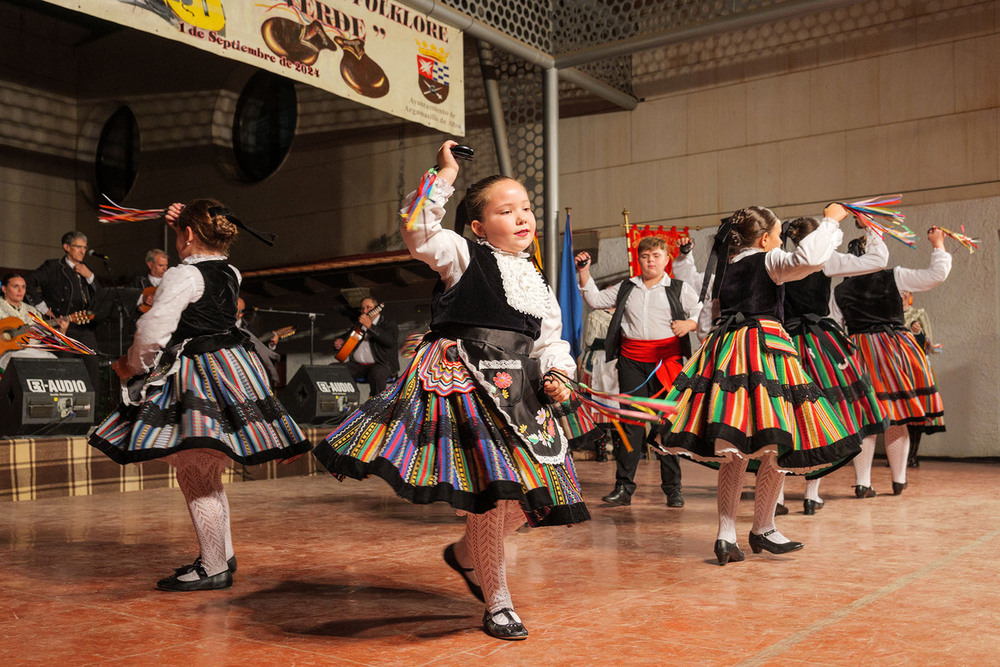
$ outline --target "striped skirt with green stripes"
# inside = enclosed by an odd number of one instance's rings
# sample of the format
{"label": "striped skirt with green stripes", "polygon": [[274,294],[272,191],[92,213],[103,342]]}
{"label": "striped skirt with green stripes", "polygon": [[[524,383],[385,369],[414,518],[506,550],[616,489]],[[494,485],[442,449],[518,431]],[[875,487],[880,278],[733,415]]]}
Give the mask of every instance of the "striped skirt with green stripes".
{"label": "striped skirt with green stripes", "polygon": [[498,500],[518,500],[530,524],[536,526],[580,523],[590,518],[580,492],[578,480],[569,453],[561,464],[540,464],[494,406],[488,394],[480,389],[458,355],[454,340],[438,339],[420,348],[400,380],[364,404],[312,451],[316,457],[335,477],[361,479],[375,474],[389,483],[399,496],[414,503],[446,502],[459,510],[481,514],[495,507]]}
{"label": "striped skirt with green stripes", "polygon": [[721,327],[714,332],[680,372],[666,398],[678,406],[668,425],[658,428],[662,445],[671,453],[684,455],[698,461],[717,464],[736,456],[753,460],[776,454],[779,468],[792,473],[819,476],[844,464],[860,451],[861,435],[849,429],[820,389],[806,374],[788,335],[774,319],[747,320],[735,327]]}
{"label": "striped skirt with green stripes", "polygon": [[900,331],[853,334],[851,338],[858,349],[859,362],[869,373],[874,391],[892,425],[905,425],[918,427],[926,433],[945,431],[943,401],[937,389],[934,373],[923,351],[910,332]]}
{"label": "striped skirt with green stripes", "polygon": [[89,443],[120,464],[138,462],[163,457],[181,450],[201,448],[220,451],[239,463],[254,464],[292,457],[308,451],[311,446],[301,430],[271,392],[262,363],[255,352],[238,346],[190,356],[179,356],[173,373],[160,384],[147,386],[145,398],[139,405],[122,404],[98,426],[90,438]]}

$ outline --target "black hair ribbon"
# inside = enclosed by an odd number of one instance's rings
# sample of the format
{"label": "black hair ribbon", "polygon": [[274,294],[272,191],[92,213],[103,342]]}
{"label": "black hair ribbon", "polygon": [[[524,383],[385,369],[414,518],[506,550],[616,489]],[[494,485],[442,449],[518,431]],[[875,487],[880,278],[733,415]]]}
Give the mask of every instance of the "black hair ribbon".
{"label": "black hair ribbon", "polygon": [[706,267],[700,297],[700,301],[704,302],[708,292],[708,287],[715,273],[715,279],[712,291],[712,299],[718,298],[722,280],[729,262],[729,238],[733,225],[733,217],[722,218],[720,227],[714,238],[713,244]]}
{"label": "black hair ribbon", "polygon": [[268,246],[273,246],[276,239],[276,235],[269,232],[260,232],[252,228],[234,215],[228,208],[220,206],[210,207],[207,213],[211,216],[221,215],[239,228],[247,232]]}

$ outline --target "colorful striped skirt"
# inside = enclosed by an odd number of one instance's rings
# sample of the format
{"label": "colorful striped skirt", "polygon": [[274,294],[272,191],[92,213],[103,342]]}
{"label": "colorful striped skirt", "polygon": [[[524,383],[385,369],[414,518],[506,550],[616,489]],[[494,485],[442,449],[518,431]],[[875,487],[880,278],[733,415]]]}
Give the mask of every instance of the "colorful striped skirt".
{"label": "colorful striped skirt", "polygon": [[716,329],[678,375],[666,398],[676,403],[677,411],[668,424],[657,429],[663,446],[670,452],[715,465],[735,457],[757,459],[775,455],[779,469],[795,474],[822,475],[846,463],[860,451],[861,436],[844,425],[836,410],[804,371],[791,340],[776,320],[765,319],[736,322],[732,319]]}
{"label": "colorful striped skirt", "polygon": [[182,450],[200,448],[220,451],[239,463],[257,464],[272,460],[289,458],[307,452],[311,446],[300,429],[271,392],[262,363],[256,353],[239,346],[190,356],[180,355],[171,372],[160,382],[146,386],[143,400],[137,405],[121,404],[91,435],[89,443],[120,464],[132,463],[164,457]]}
{"label": "colorful striped skirt", "polygon": [[859,367],[854,348],[846,336],[832,320],[823,320],[816,323],[806,323],[790,335],[796,346],[800,361],[807,375],[820,389],[823,395],[836,411],[848,432],[859,434],[863,437],[884,432],[890,423],[876,396],[866,371]]}
{"label": "colorful striped skirt", "polygon": [[899,330],[854,334],[850,337],[858,349],[859,362],[869,373],[874,391],[892,425],[905,425],[917,427],[926,433],[945,431],[943,401],[937,389],[934,374],[925,354],[909,331]]}
{"label": "colorful striped skirt", "polygon": [[441,501],[466,512],[483,513],[495,507],[498,500],[518,500],[533,526],[572,524],[590,519],[569,454],[559,463],[539,463],[497,410],[487,392],[480,388],[459,356],[454,340],[438,339],[420,348],[400,380],[364,404],[313,450],[314,455],[334,476],[361,479],[374,474],[386,480],[401,497],[419,505]]}

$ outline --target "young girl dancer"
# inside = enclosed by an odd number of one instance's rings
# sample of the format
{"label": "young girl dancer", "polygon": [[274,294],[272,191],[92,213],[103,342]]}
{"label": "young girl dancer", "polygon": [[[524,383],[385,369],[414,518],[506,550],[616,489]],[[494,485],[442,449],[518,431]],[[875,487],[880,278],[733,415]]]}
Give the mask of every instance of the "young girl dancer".
{"label": "young girl dancer", "polygon": [[[784,293],[784,327],[794,342],[804,369],[814,383],[818,385],[850,433],[858,433],[863,437],[883,432],[888,424],[864,370],[860,369],[853,355],[853,347],[835,321],[830,318],[831,278],[866,274],[884,269],[888,260],[888,248],[874,231],[868,230],[866,251],[862,256],[833,252],[820,271],[812,273],[800,280],[786,283]],[[784,236],[798,246],[820,225],[819,219],[806,217],[790,221]],[[813,515],[824,504],[818,493],[820,478],[807,479],[803,506],[805,515]],[[839,246],[842,235],[838,229],[833,246]],[[784,503],[783,490],[778,504]]]}
{"label": "young girl dancer", "polygon": [[[897,267],[862,276],[847,278],[834,290],[836,308],[831,314],[846,324],[847,331],[858,350],[860,363],[869,373],[876,394],[891,424],[885,432],[885,445],[891,471],[893,494],[898,495],[907,487],[906,468],[909,445],[908,424],[921,428],[924,433],[944,432],[943,405],[932,370],[923,351],[904,324],[901,293],[927,291],[942,283],[951,271],[952,256],[944,249],[944,232],[934,227],[927,234],[933,248],[929,269],[909,269]],[[876,496],[871,484],[871,469],[875,445],[874,435],[864,438],[861,454],[855,459],[856,486],[855,492],[858,499]],[[865,250],[857,238],[848,248],[853,254],[860,254]]]}
{"label": "young girl dancer", "polygon": [[860,436],[847,430],[819,388],[806,377],[791,340],[781,325],[781,285],[819,270],[830,256],[837,222],[848,215],[844,208],[832,203],[824,212],[826,217],[812,234],[804,238],[793,254],[781,250],[780,222],[769,209],[753,206],[736,211],[720,228],[712,253],[719,269],[713,285],[713,307],[721,316],[714,330],[675,381],[666,399],[676,401],[678,412],[660,432],[661,443],[668,451],[719,464],[718,497],[719,527],[714,551],[720,565],[745,559],[737,541],[735,525],[743,478],[750,459],[758,460],[754,520],[748,539],[753,552],[786,553],[803,547],[802,543],[789,541],[775,527],[774,514],[785,471],[809,472],[830,468],[858,453]]}
{"label": "young girl dancer", "polygon": [[[561,340],[561,315],[555,296],[524,253],[534,238],[535,220],[525,187],[513,179],[494,175],[471,186],[457,211],[460,229],[467,223],[478,239],[474,242],[440,226],[459,168],[451,150],[456,142],[446,141],[437,154],[438,173],[428,200],[402,235],[412,255],[436,270],[441,278],[433,293],[430,332],[400,381],[366,403],[314,450],[317,458],[334,476],[361,478],[374,474],[384,478],[400,496],[414,503],[447,502],[467,516],[464,538],[444,549],[445,562],[463,577],[471,592],[487,604],[482,623],[486,632],[499,639],[520,640],[528,634],[513,608],[506,581],[503,538],[528,521],[533,526],[575,524],[589,519],[563,433],[537,391],[543,386],[548,401],[558,403],[570,397],[564,384],[543,381],[543,372],[558,368],[572,378],[575,364],[566,342]],[[404,212],[417,194],[413,193],[404,205]]]}
{"label": "young girl dancer", "polygon": [[217,201],[202,198],[184,206],[172,204],[166,218],[177,233],[176,247],[182,263],[165,272],[151,308],[138,322],[134,341],[128,352],[112,366],[124,383],[132,378],[123,394],[123,403],[92,433],[89,443],[121,465],[163,457],[176,468],[178,484],[184,494],[201,548],[197,560],[156,584],[161,590],[184,591],[219,589],[231,587],[236,564],[231,535],[229,506],[221,479],[229,458],[250,465],[307,452],[311,445],[271,392],[264,369],[250,342],[235,328],[240,275],[225,259],[239,226],[256,235]]}

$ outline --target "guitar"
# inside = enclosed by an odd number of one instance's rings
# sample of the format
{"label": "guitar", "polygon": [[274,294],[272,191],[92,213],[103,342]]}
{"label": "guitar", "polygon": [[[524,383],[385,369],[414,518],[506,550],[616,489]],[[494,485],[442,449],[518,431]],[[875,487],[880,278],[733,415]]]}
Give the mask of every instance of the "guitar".
{"label": "guitar", "polygon": [[150,286],[143,289],[141,293],[142,299],[137,309],[142,313],[146,313],[151,309],[151,305],[147,305],[145,302],[145,296],[153,297],[158,287]]}
{"label": "guitar", "polygon": [[259,340],[267,344],[273,337],[277,336],[279,340],[292,336],[296,333],[296,326],[286,326],[267,333],[259,337]]}
{"label": "guitar", "polygon": [[164,0],[166,4],[174,13],[180,19],[186,23],[197,28],[214,32],[221,31],[225,26],[226,22],[224,9],[221,0]]}
{"label": "guitar", "polygon": [[[364,333],[359,323],[344,342],[342,347],[335,355],[337,360],[344,363],[364,337]],[[385,304],[379,304],[370,310],[367,314],[369,318],[374,319],[380,312]]]}
{"label": "guitar", "polygon": [[[0,318],[0,354],[23,348],[27,342],[27,331],[30,325],[25,323],[17,317]],[[75,324],[84,324],[94,319],[94,313],[87,311],[78,311],[67,316],[66,319]],[[54,327],[58,326],[59,318],[52,320],[46,320],[47,324]]]}

